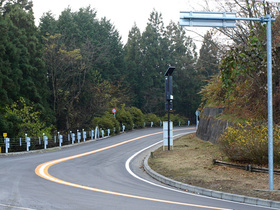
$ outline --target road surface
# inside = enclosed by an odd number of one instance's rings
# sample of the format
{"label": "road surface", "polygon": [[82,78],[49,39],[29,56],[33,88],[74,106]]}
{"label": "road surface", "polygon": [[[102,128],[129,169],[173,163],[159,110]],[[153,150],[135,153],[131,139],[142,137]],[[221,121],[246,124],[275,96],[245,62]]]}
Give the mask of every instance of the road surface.
{"label": "road surface", "polygon": [[[249,210],[270,209],[225,201],[187,193],[179,190],[169,189],[165,186],[155,181],[144,172],[141,166],[145,152],[138,155],[134,156],[137,152],[162,140],[162,128],[147,128],[129,132],[108,138],[75,146],[45,152],[29,154],[0,157],[0,209],[9,209],[16,210],[23,209],[27,210],[40,209],[104,209],[137,210],[192,209],[196,210],[207,209],[240,209]],[[187,134],[185,133],[194,132],[194,128],[174,128],[174,135]],[[147,183],[152,181],[154,184]]]}

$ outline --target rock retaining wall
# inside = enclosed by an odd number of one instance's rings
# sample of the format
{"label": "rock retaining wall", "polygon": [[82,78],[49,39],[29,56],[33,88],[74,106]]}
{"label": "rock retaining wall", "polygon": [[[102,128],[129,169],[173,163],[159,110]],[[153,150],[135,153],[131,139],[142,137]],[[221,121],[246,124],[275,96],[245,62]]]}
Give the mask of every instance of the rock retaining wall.
{"label": "rock retaining wall", "polygon": [[223,120],[215,119],[215,115],[216,116],[224,112],[224,108],[214,108],[206,107],[201,114],[200,117],[198,128],[196,133],[197,137],[198,137],[203,140],[212,142],[212,143],[216,144],[219,137],[224,132],[228,125],[228,122]]}

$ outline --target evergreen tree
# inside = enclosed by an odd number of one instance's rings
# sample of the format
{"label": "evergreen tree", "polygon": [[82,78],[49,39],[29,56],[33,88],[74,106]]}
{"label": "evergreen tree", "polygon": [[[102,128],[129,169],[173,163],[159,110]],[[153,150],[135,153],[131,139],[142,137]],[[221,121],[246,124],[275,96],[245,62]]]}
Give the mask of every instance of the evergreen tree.
{"label": "evergreen tree", "polygon": [[162,15],[155,11],[153,11],[150,16],[149,21],[144,32],[143,32],[141,40],[141,57],[140,55],[141,62],[140,66],[142,74],[139,80],[140,85],[141,89],[139,95],[142,100],[141,101],[140,108],[146,113],[150,113],[163,114],[164,110],[164,96],[163,92],[164,88],[164,77],[163,75],[167,68],[168,59],[165,55],[164,51],[168,49],[164,49],[164,26],[162,18]]}
{"label": "evergreen tree", "polygon": [[52,108],[56,114],[57,120],[61,123],[57,123],[57,128],[64,129],[69,129],[75,119],[75,115],[77,115],[74,104],[79,100],[79,97],[83,89],[85,82],[86,69],[82,61],[82,56],[79,49],[75,49],[70,51],[66,49],[64,45],[60,45],[61,41],[61,35],[56,35],[45,38],[46,42],[45,46],[44,59],[47,64],[47,68],[49,81],[49,86],[52,92]]}
{"label": "evergreen tree", "polygon": [[[34,103],[34,108],[41,113],[41,117],[46,121],[51,120],[51,112],[47,103],[48,91],[46,84],[46,74],[42,57],[42,47],[38,39],[38,34],[37,29],[34,23],[34,17],[32,9],[32,2],[26,0],[10,1],[1,1],[1,14],[0,23],[3,28],[1,26],[0,46],[1,50],[0,55],[0,65],[1,71],[0,75],[1,93],[0,107],[2,107],[2,114],[5,114],[5,107],[16,101],[22,96],[28,103]],[[13,122],[6,118],[7,123],[12,127]]]}
{"label": "evergreen tree", "polygon": [[[120,84],[123,79],[124,66],[123,49],[118,32],[110,22],[104,18],[99,21],[96,18],[96,12],[89,7],[85,8],[81,8],[78,12],[73,12],[68,8],[62,12],[55,24],[57,26],[56,30],[59,34],[52,35],[49,32],[45,39],[45,61],[47,64],[49,79],[49,86],[52,91],[52,108],[56,112],[58,128],[67,129],[83,126],[87,126],[93,116],[102,112],[106,111],[110,102],[114,98],[122,98],[124,104],[127,100],[125,91],[120,91]],[[41,32],[45,34],[48,29],[53,31],[53,27],[48,27],[50,22],[54,20],[50,15],[41,19],[40,29],[45,30]]]}
{"label": "evergreen tree", "polygon": [[196,51],[196,47],[191,38],[186,36],[185,31],[177,24],[172,22],[167,26],[166,39],[168,40],[169,52],[171,56],[170,59],[171,65],[177,67],[173,74],[173,89],[174,99],[173,101],[174,105],[174,109],[176,112],[186,116],[189,118],[193,118],[195,110],[197,109],[200,103],[200,98],[198,94],[200,87],[200,79],[199,81],[198,73],[195,68],[195,65],[197,57]]}
{"label": "evergreen tree", "polygon": [[8,27],[8,22],[1,14],[0,17],[0,29],[1,27],[0,36],[0,70],[1,68],[0,75],[0,87],[1,85],[0,92],[0,107],[6,106],[4,105],[11,103],[10,96],[11,98],[10,92],[14,92],[9,90],[14,89],[8,84],[13,84],[11,74],[12,74],[12,70],[9,64],[9,58],[7,55],[9,48],[13,48],[9,42],[9,36],[8,31],[9,25]]}
{"label": "evergreen tree", "polygon": [[43,36],[46,37],[48,35],[56,35],[54,34],[58,33],[57,24],[57,22],[54,17],[52,13],[51,12],[47,12],[40,18],[39,31],[40,36],[43,37]]}
{"label": "evergreen tree", "polygon": [[121,79],[125,69],[124,62],[123,46],[121,42],[121,37],[120,37],[118,32],[115,28],[106,18],[102,18],[100,22],[101,29],[100,32],[99,36],[100,38],[100,42],[103,44],[102,49],[101,47],[104,56],[102,61],[98,66],[102,75],[104,79],[108,79],[114,83]]}
{"label": "evergreen tree", "polygon": [[[196,67],[199,72],[200,75],[202,80],[209,80],[213,74],[214,75],[217,74],[219,70],[218,69],[218,48],[217,43],[213,40],[211,32],[208,31],[204,36],[203,43],[199,52],[199,58]],[[205,85],[205,81],[204,84],[202,85]]]}
{"label": "evergreen tree", "polygon": [[141,61],[140,57],[141,49],[140,42],[141,44],[141,33],[139,28],[138,28],[135,23],[134,25],[130,31],[128,36],[128,40],[127,43],[124,48],[124,61],[126,65],[126,82],[128,85],[131,91],[132,99],[133,97],[132,102],[133,106],[140,107],[141,107],[142,97],[141,99],[140,94],[142,87],[142,86],[139,80],[142,76],[142,70],[140,65]]}

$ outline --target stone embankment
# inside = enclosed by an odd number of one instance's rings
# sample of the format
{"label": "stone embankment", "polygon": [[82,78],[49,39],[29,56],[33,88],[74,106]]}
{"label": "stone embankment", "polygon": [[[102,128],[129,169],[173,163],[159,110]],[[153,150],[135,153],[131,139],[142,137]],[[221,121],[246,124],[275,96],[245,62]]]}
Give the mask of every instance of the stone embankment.
{"label": "stone embankment", "polygon": [[226,129],[228,125],[227,121],[220,120],[215,118],[219,114],[223,113],[224,109],[225,108],[214,108],[206,107],[200,115],[199,123],[198,128],[196,133],[197,137],[203,140],[212,142],[212,143],[216,144],[219,137]]}

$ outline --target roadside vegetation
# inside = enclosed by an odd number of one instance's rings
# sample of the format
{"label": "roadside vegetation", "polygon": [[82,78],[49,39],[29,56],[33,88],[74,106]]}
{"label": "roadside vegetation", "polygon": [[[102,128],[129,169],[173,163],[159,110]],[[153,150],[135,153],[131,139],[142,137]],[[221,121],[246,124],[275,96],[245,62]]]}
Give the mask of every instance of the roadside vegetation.
{"label": "roadside vegetation", "polygon": [[[266,56],[266,24],[259,21],[240,21],[236,23],[237,27],[233,29],[224,28],[211,30],[204,34],[201,47],[198,52],[195,42],[178,23],[171,22],[165,27],[162,15],[155,10],[151,11],[146,27],[142,33],[135,23],[129,33],[127,42],[123,43],[118,31],[107,17],[98,19],[96,10],[90,7],[82,8],[73,12],[69,6],[56,19],[52,13],[47,11],[41,18],[38,26],[35,26],[32,1],[26,0],[1,0],[0,5],[0,126],[0,133],[7,133],[10,138],[19,137],[25,133],[34,136],[43,132],[49,134],[58,131],[65,132],[82,128],[87,129],[97,126],[112,129],[125,125],[127,130],[151,125],[158,126],[160,122],[167,119],[164,103],[164,73],[171,64],[177,67],[173,74],[174,110],[171,120],[176,124],[186,125],[188,120],[194,122],[194,114],[198,107],[202,110],[205,106],[225,107],[224,115],[217,117],[233,122],[233,128],[228,128],[227,132],[219,139],[219,146],[231,160],[253,162],[266,165],[266,127],[267,117]],[[275,164],[279,163],[280,83],[280,26],[279,3],[243,0],[223,1],[216,0],[215,12],[236,12],[238,17],[246,17],[250,18],[261,17],[271,14],[276,20],[272,25],[273,89]],[[204,11],[211,11],[210,3],[206,1]],[[117,109],[116,119],[111,112],[112,107]],[[229,42],[222,39],[225,35]]]}
{"label": "roadside vegetation", "polygon": [[[121,37],[117,29],[107,17],[97,18],[98,11],[90,6],[73,12],[70,5],[56,18],[49,10],[41,17],[38,26],[34,23],[33,5],[31,0],[1,0],[0,5],[0,128],[0,133],[7,133],[10,138],[18,137],[23,132],[28,132],[30,136],[36,135],[37,131],[23,127],[22,122],[30,119],[17,116],[22,98],[27,107],[32,107],[28,113],[37,117],[31,121],[39,125],[39,132],[67,132],[81,128],[88,129],[96,125],[112,127],[123,123],[127,129],[143,127],[144,119],[149,124],[152,120],[155,126],[159,125],[160,119],[165,117],[164,78],[164,73],[171,64],[177,68],[173,75],[174,109],[174,115],[179,115],[194,122],[194,113],[199,105],[202,97],[197,94],[210,76],[217,73],[218,57],[218,48],[214,44],[212,33],[207,33],[203,39],[203,46],[198,57],[198,51],[194,42],[177,22],[171,22],[166,26],[163,21],[162,14],[153,9],[147,19],[146,27],[142,32],[136,24],[132,25],[128,37]],[[116,120],[112,119],[111,112],[113,108],[117,109]],[[207,69],[203,68],[208,62]]]}
{"label": "roadside vegetation", "polygon": [[[219,148],[227,155],[230,160],[244,162],[261,164],[266,165],[268,160],[267,103],[267,78],[266,25],[258,21],[254,22],[247,21],[237,23],[237,27],[233,31],[229,29],[219,29],[221,33],[231,38],[232,43],[223,54],[219,66],[219,72],[209,80],[208,84],[201,89],[202,100],[201,109],[205,107],[225,107],[225,112],[217,117],[219,119],[230,121],[230,125],[218,141]],[[279,153],[279,140],[280,132],[279,128],[280,120],[280,76],[280,29],[279,4],[272,4],[253,1],[242,1],[235,0],[230,3],[220,3],[221,8],[225,8],[229,11],[235,12],[239,15],[245,17],[259,17],[271,14],[276,20],[272,26],[272,37],[273,103],[273,116],[274,128],[273,132],[274,144],[274,160],[275,164],[280,164]]]}
{"label": "roadside vegetation", "polygon": [[[235,126],[227,128],[226,132],[222,135],[218,141],[218,144],[220,148],[227,156],[230,160],[248,163],[252,163],[262,165],[267,165],[268,161],[268,132],[267,125],[262,125],[247,121],[243,124],[239,123]],[[280,131],[279,127],[275,126],[273,133],[274,161],[278,166],[280,163]]]}
{"label": "roadside vegetation", "polygon": [[268,191],[269,178],[267,173],[263,173],[251,172],[240,169],[223,166],[213,165],[213,159],[215,159],[229,162],[230,160],[228,156],[220,150],[219,146],[199,139],[193,134],[189,134],[174,141],[174,149],[170,151],[163,151],[162,146],[153,153],[153,158],[149,158],[149,166],[155,171],[165,176],[178,181],[192,185],[214,190],[260,198],[280,201],[280,175],[274,175],[274,189],[279,191]]}

